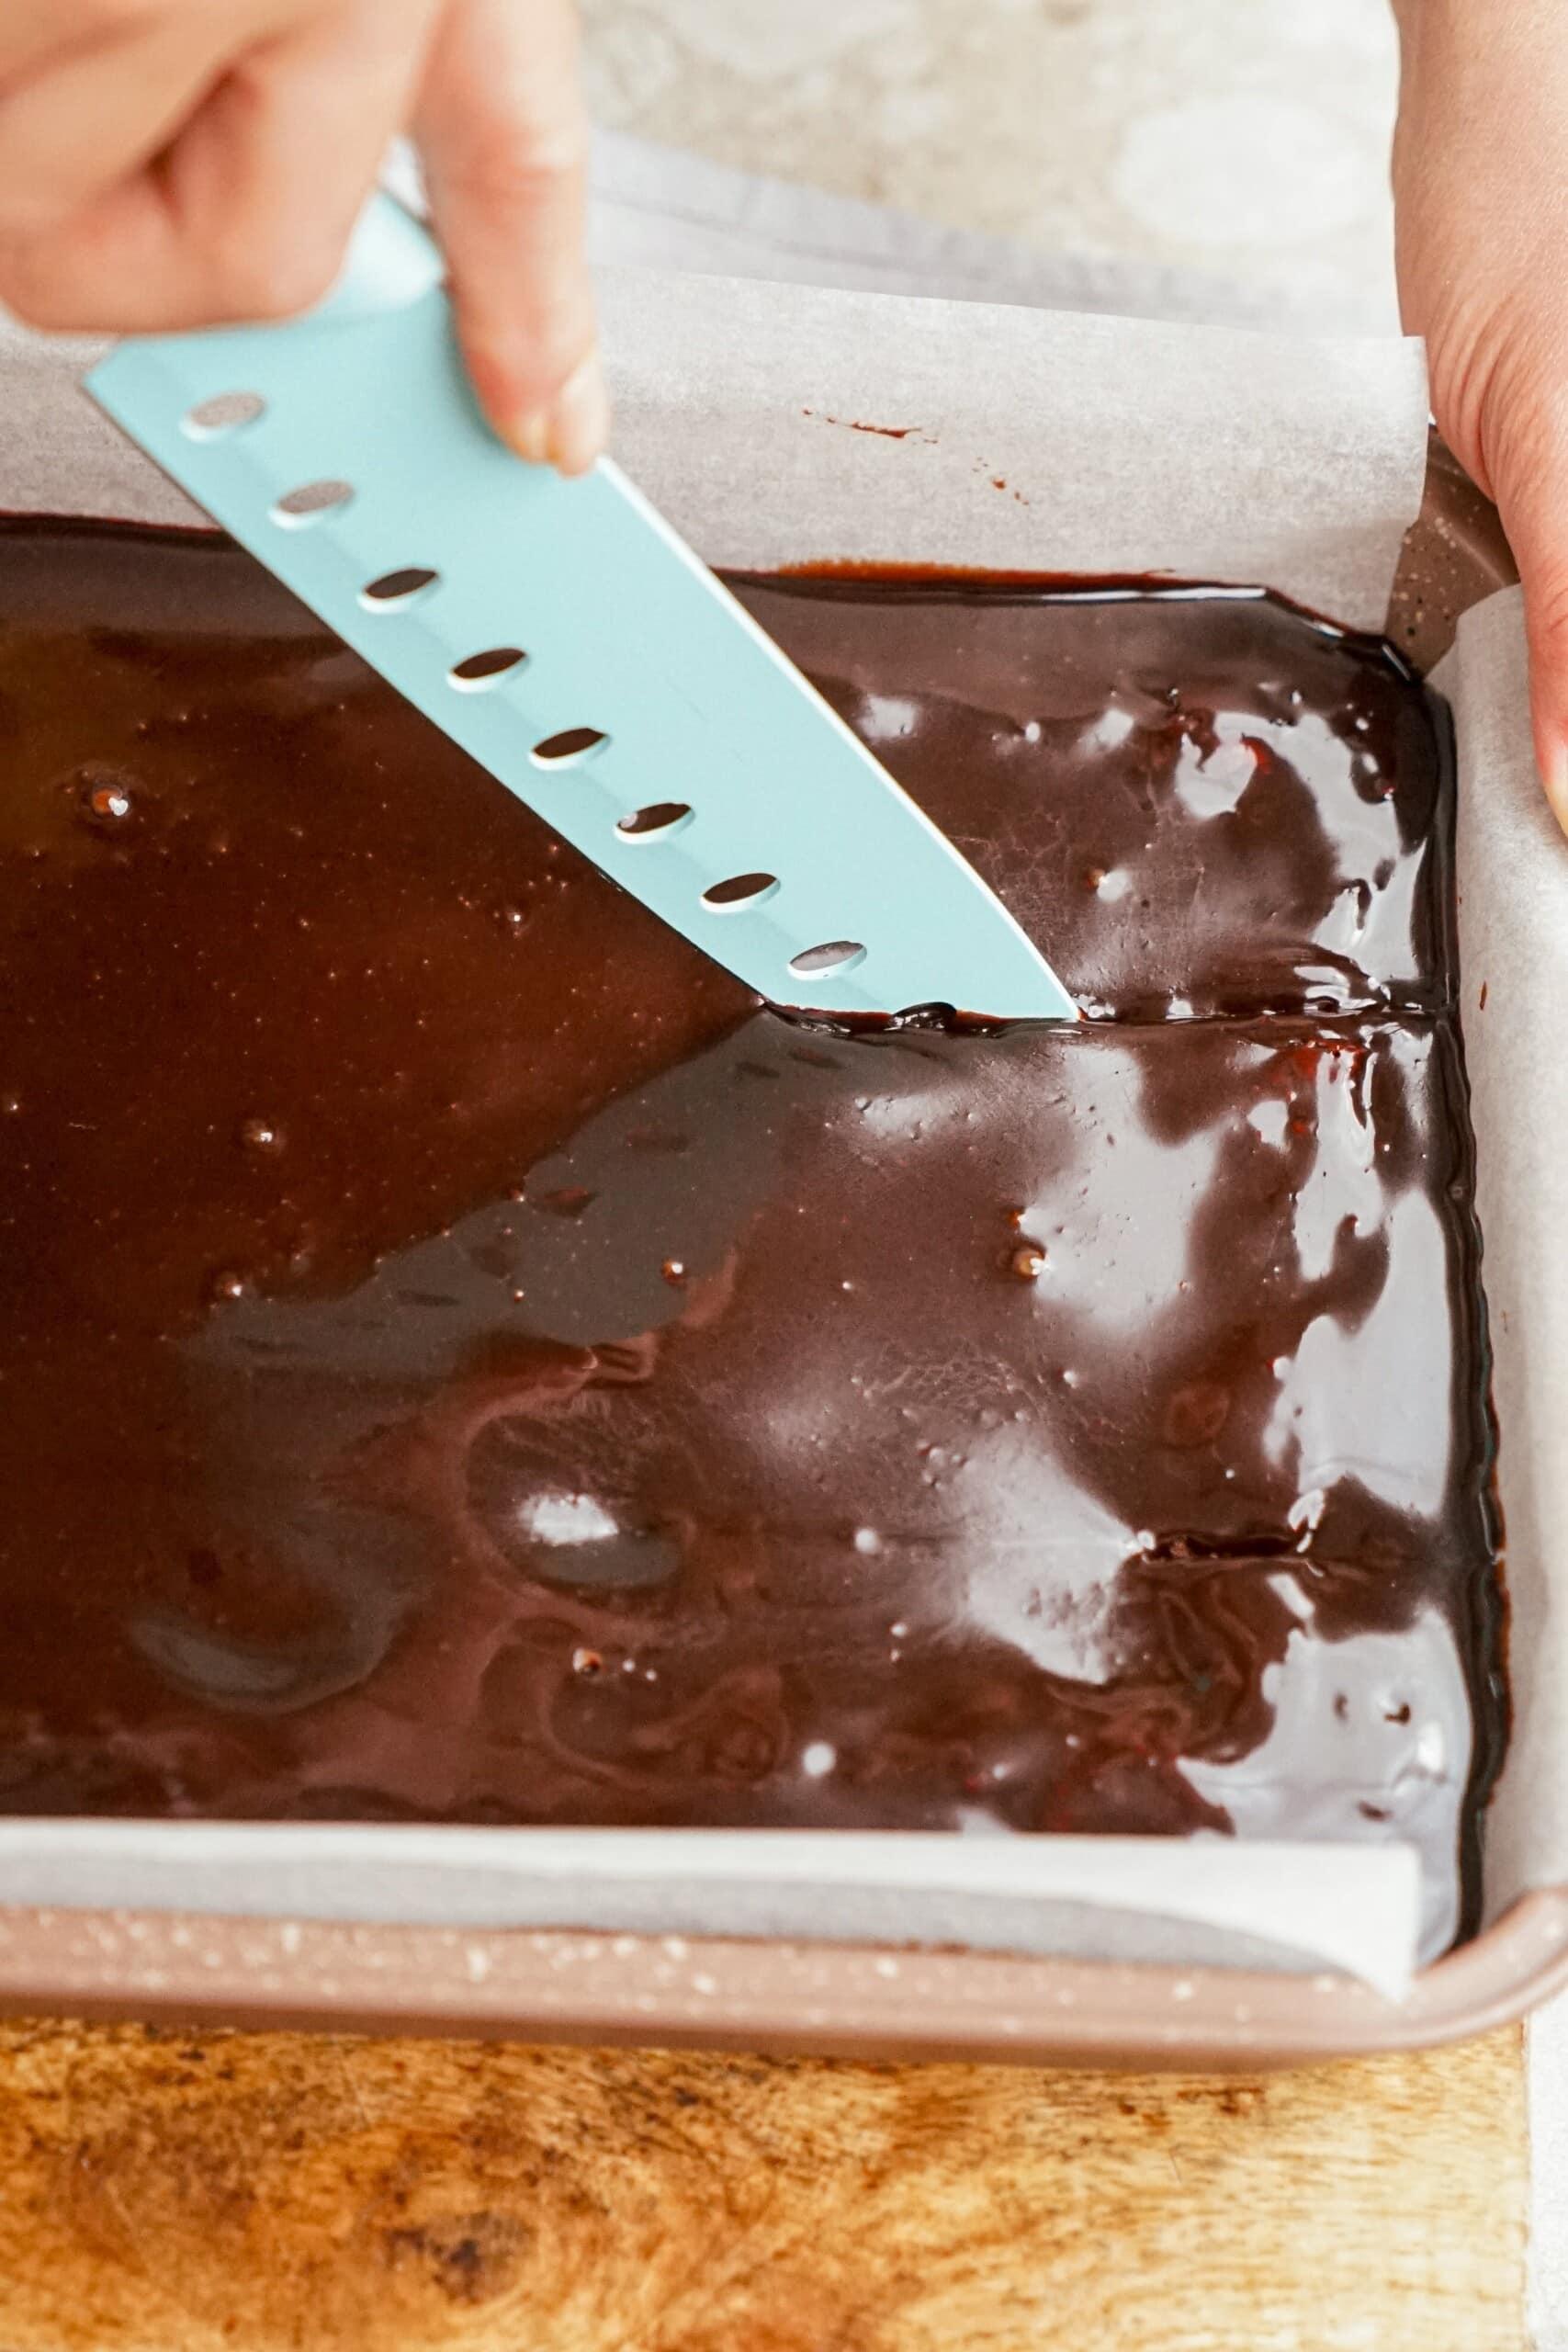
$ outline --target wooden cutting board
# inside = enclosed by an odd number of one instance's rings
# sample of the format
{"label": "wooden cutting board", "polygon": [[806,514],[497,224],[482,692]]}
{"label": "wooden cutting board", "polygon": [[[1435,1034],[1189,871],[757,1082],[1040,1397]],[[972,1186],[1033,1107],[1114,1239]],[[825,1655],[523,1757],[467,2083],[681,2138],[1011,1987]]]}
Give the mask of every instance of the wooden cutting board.
{"label": "wooden cutting board", "polygon": [[40,2023],[0,2027],[0,2352],[1522,2352],[1527,2169],[1521,2036],[1516,2029],[1457,2051],[1265,2077],[1202,2079],[542,2050],[506,2045],[221,2034]]}

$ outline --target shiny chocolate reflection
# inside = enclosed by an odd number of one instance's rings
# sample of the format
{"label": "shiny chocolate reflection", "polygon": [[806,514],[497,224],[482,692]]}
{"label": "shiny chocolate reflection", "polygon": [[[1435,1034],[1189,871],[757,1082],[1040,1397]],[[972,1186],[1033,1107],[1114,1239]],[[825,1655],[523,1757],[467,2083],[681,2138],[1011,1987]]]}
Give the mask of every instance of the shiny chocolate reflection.
{"label": "shiny chocolate reflection", "polygon": [[1451,762],[1446,718],[1385,645],[1317,626],[1277,601],[1249,593],[1111,592],[1087,586],[1052,595],[964,583],[805,578],[739,583],[749,606],[992,884],[1084,1004],[1104,1017],[1145,1021],[1188,1013],[1439,1009],[1450,1001]]}
{"label": "shiny chocolate reflection", "polygon": [[1473,1899],[1476,1807],[1499,1745],[1488,1432],[1462,1065],[1450,1020],[1441,718],[1389,660],[1264,602],[787,582],[746,592],[931,808],[971,842],[1100,1021],[984,1038],[919,1025],[848,1037],[775,1018],[567,850],[231,548],[150,532],[19,522],[0,532],[0,718],[11,779],[0,816],[0,1104],[1,1804],[21,1811],[1408,1837],[1425,1855],[1434,1951]]}

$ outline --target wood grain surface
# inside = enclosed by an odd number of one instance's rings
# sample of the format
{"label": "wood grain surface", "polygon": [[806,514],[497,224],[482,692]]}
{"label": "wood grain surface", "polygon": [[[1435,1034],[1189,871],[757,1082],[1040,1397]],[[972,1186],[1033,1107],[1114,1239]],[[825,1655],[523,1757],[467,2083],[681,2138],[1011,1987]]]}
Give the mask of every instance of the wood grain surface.
{"label": "wood grain surface", "polygon": [[513,2046],[39,2024],[0,2027],[0,2348],[14,2352],[1522,2352],[1526,2162],[1521,2041],[1517,2029],[1460,2050],[1258,2078],[1202,2079],[542,2050]]}

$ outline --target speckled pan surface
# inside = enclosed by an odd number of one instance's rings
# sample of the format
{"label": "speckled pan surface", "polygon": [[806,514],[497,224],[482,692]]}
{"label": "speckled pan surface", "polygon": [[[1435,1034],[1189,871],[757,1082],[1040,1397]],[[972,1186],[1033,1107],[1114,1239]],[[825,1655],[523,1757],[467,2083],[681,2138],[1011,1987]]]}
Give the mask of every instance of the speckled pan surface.
{"label": "speckled pan surface", "polygon": [[[726,2043],[870,2053],[914,2052],[1183,2063],[1232,2059],[1244,2064],[1430,2039],[1469,2030],[1516,2010],[1551,1986],[1568,1966],[1568,1903],[1543,1895],[1520,1905],[1508,1918],[1424,1975],[1412,1999],[1395,2012],[1343,1981],[845,1948],[533,1933],[489,1934],[109,1914],[12,1912],[0,1920],[0,2002],[6,2006],[283,2022],[392,2025],[604,2040]],[[1496,581],[1506,561],[1489,517],[1438,458],[1425,526],[1415,535],[1392,629],[1427,662],[1440,650],[1456,610]]]}
{"label": "speckled pan surface", "polygon": [[1484,1935],[1426,1972],[1397,2007],[1346,1978],[1010,1958],[999,1955],[716,1939],[262,1922],[131,1912],[17,1911],[0,1915],[0,2009],[268,2028],[414,2032],[673,2047],[736,2048],[834,2056],[1254,2068],[1461,2039],[1508,2020],[1568,1983],[1568,1894],[1529,1896]]}

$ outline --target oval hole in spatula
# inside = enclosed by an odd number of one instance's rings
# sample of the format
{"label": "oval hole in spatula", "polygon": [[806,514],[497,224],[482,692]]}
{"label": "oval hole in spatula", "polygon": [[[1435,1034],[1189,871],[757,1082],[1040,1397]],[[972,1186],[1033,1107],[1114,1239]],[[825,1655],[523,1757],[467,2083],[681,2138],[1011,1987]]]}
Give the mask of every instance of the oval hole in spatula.
{"label": "oval hole in spatula", "polygon": [[475,692],[486,691],[500,684],[527,659],[522,648],[514,646],[499,646],[479,650],[454,664],[447,674],[448,684],[459,691]]}
{"label": "oval hole in spatula", "polygon": [[579,727],[559,731],[533,745],[530,756],[536,764],[547,767],[560,767],[578,764],[600,752],[610,740],[603,731],[587,727]]}
{"label": "oval hole in spatula", "polygon": [[646,842],[665,840],[690,823],[694,813],[689,805],[672,802],[665,802],[644,807],[618,820],[616,831],[629,841]]}
{"label": "oval hole in spatula", "polygon": [[757,907],[776,895],[780,888],[777,877],[761,871],[729,876],[712,885],[702,893],[702,903],[711,911],[721,913],[744,911]]}
{"label": "oval hole in spatula", "polygon": [[402,609],[417,599],[423,597],[439,583],[440,573],[430,567],[410,566],[388,571],[369,582],[360,591],[358,601],[363,607],[373,612],[389,612]]}
{"label": "oval hole in spatula", "polygon": [[237,390],[216,394],[195,404],[181,420],[182,429],[188,438],[200,441],[220,438],[255,422],[265,413],[266,403],[263,396],[254,390]]}
{"label": "oval hole in spatula", "polygon": [[864,960],[867,951],[862,943],[841,940],[818,944],[802,951],[789,960],[789,969],[798,977],[839,975],[853,967]]}
{"label": "oval hole in spatula", "polygon": [[324,478],[300,485],[282,495],[270,510],[270,519],[283,528],[305,527],[349,503],[355,495],[352,484],[339,478]]}

